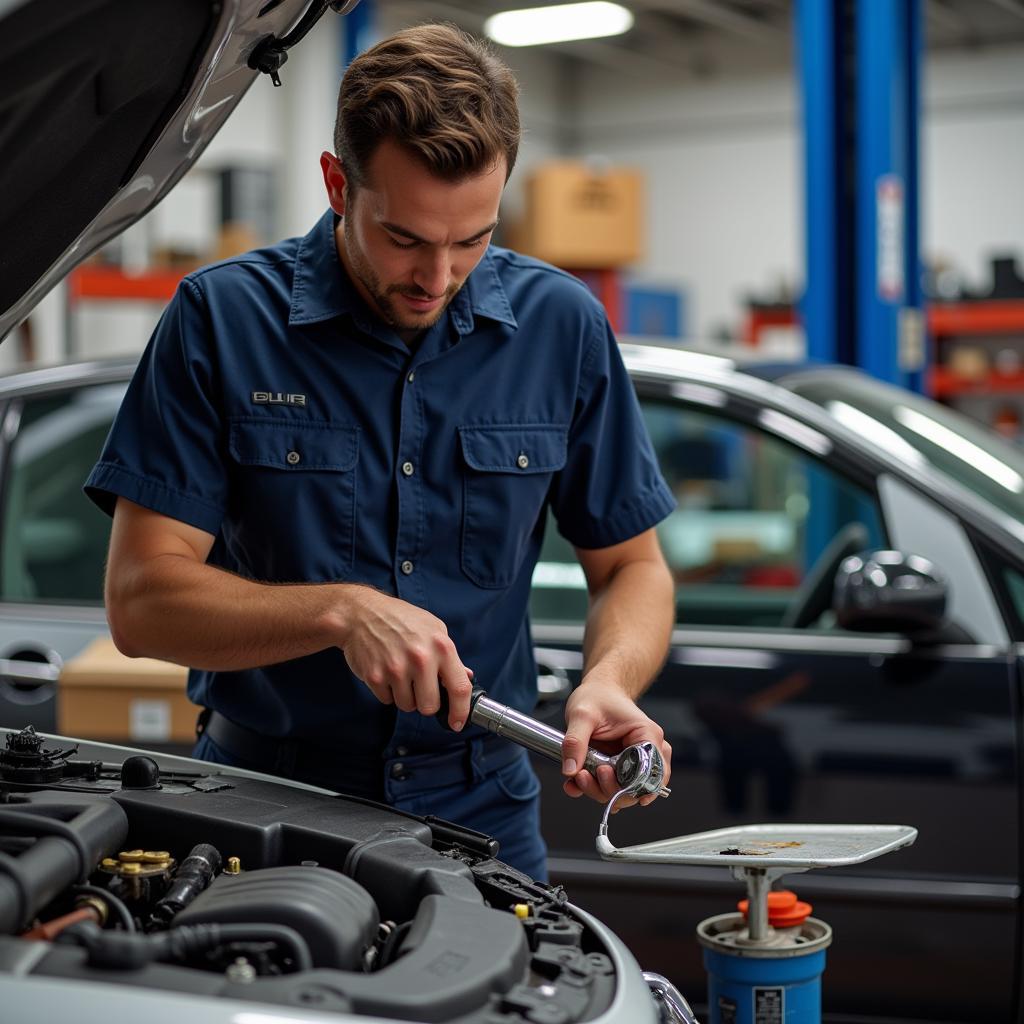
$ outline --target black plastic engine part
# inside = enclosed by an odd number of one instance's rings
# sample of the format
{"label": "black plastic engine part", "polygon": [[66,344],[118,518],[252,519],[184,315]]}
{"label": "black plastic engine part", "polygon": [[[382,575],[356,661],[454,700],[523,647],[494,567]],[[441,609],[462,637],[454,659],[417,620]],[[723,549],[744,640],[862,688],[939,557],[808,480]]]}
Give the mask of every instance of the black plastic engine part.
{"label": "black plastic engine part", "polygon": [[523,931],[514,915],[440,896],[424,898],[397,960],[376,974],[349,974],[321,971],[303,977],[297,974],[275,979],[259,979],[247,987],[246,998],[319,1010],[338,1010],[349,1004],[356,1013],[423,1022],[459,1020],[486,1007],[491,999],[509,991],[524,975],[529,955]]}
{"label": "black plastic engine part", "polygon": [[[402,955],[384,970],[369,974],[327,969],[257,978],[246,984],[233,983],[220,972],[191,970],[168,964],[151,963],[136,970],[113,972],[109,968],[90,965],[83,949],[67,945],[54,945],[31,965],[30,974],[185,991],[319,1011],[350,1012],[416,1022],[483,1021],[491,1008],[527,976],[530,955],[521,925],[513,915],[482,906],[438,896],[426,897],[403,944]],[[14,955],[32,944],[10,940]],[[5,964],[7,949],[0,938],[0,968]],[[163,939],[183,929],[174,929],[153,938]],[[512,1019],[530,1020],[526,1014]]]}
{"label": "black plastic engine part", "polygon": [[430,826],[435,846],[455,847],[480,856],[493,858],[498,856],[499,844],[496,840],[485,834],[432,815],[426,815],[423,820]]}
{"label": "black plastic engine part", "polygon": [[39,838],[18,856],[0,852],[0,933],[8,934],[23,929],[39,911],[74,883],[84,881],[100,859],[109,851],[120,846],[129,832],[125,812],[117,805],[107,801],[98,802],[70,794],[53,795],[39,793],[34,802],[0,807],[0,831],[7,837],[26,836]]}
{"label": "black plastic engine part", "polygon": [[558,945],[576,947],[582,941],[583,925],[577,920],[557,909],[546,907],[538,910],[523,922],[530,944],[531,949],[536,950],[543,944]]}
{"label": "black plastic engine part", "polygon": [[145,755],[134,755],[125,759],[121,767],[121,783],[123,789],[146,790],[160,789],[160,771],[159,766],[153,758]]}
{"label": "black plastic engine part", "polygon": [[373,837],[354,846],[345,861],[343,872],[377,894],[377,904],[382,918],[400,921],[412,918],[416,913],[421,899],[430,894],[441,894],[479,904],[482,900],[469,867],[459,860],[439,857],[437,853],[411,836],[403,829],[384,828]]}
{"label": "black plastic engine part", "polygon": [[295,971],[308,971],[313,965],[304,938],[291,928],[275,924],[214,924],[175,928],[167,932],[149,935],[102,930],[93,922],[82,922],[65,929],[57,940],[62,943],[81,945],[88,953],[88,965],[109,970],[137,970],[155,961],[186,961],[233,942],[269,941],[275,943],[290,957]]}
{"label": "black plastic engine part", "polygon": [[531,968],[538,976],[549,979],[553,983],[541,989],[534,985],[519,984],[504,996],[499,1005],[502,1012],[531,1021],[576,1021],[589,1019],[611,1003],[614,993],[614,967],[609,957],[600,953],[583,954],[580,949],[544,944],[531,960]]}
{"label": "black plastic engine part", "polygon": [[93,779],[98,778],[102,762],[81,762],[68,760],[78,751],[77,745],[67,748],[43,748],[43,737],[36,734],[32,725],[18,732],[8,734],[5,747],[0,752],[0,776],[4,781],[37,785],[50,784],[68,778],[80,778]]}
{"label": "black plastic engine part", "polygon": [[215,847],[206,843],[196,845],[179,866],[167,891],[154,907],[153,915],[156,920],[162,922],[169,922],[181,911],[192,903],[208,886],[221,867],[222,861],[221,855]]}
{"label": "black plastic engine part", "polygon": [[175,918],[175,925],[180,927],[202,923],[271,922],[290,927],[305,937],[315,966],[352,970],[360,969],[364,950],[373,942],[379,922],[377,907],[369,893],[355,881],[331,870],[308,866],[283,866],[230,875],[220,875],[207,890]]}

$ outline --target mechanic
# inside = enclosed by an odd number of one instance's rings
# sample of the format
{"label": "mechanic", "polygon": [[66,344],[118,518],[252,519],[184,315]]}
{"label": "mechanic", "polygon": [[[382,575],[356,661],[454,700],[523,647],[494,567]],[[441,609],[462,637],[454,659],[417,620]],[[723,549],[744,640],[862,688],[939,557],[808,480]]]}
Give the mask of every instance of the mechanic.
{"label": "mechanic", "polygon": [[[282,775],[458,822],[500,839],[502,859],[538,879],[547,878],[536,779],[524,750],[467,723],[472,676],[496,700],[530,712],[538,696],[527,605],[549,507],[579,556],[590,594],[582,682],[567,701],[563,772],[566,793],[606,801],[616,790],[613,770],[579,771],[588,742],[610,752],[650,739],[671,759],[662,731],[634,703],[665,658],[673,615],[673,589],[653,528],[673,507],[604,311],[578,279],[489,243],[520,140],[516,79],[485,45],[452,27],[433,25],[402,31],[356,58],[343,75],[333,153],[320,157],[330,208],[308,234],[198,270],[185,277],[153,334],[86,491],[113,519],[104,598],[112,634],[121,652],[189,665],[188,697],[204,709],[196,757]],[[440,686],[447,691],[451,732],[436,720]]]}

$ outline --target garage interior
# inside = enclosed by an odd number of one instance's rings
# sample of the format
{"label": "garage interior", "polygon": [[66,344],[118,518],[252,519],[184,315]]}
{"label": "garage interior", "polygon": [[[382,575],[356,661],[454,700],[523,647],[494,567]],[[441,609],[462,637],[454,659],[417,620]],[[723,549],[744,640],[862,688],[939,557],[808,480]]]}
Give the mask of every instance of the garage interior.
{"label": "garage interior", "polygon": [[[616,0],[630,17],[619,35],[495,48],[519,79],[524,137],[493,241],[569,270],[600,299],[621,344],[677,509],[658,533],[677,586],[677,618],[670,661],[646,706],[675,738],[673,794],[642,821],[628,814],[610,820],[620,887],[609,888],[592,848],[601,813],[574,800],[551,825],[581,842],[549,841],[551,878],[621,935],[637,960],[680,986],[702,1019],[717,1024],[907,1024],[1024,1020],[1024,769],[1021,764],[1024,661],[1024,325],[1024,0]],[[281,88],[262,75],[192,169],[154,210],[71,271],[0,347],[0,372],[109,359],[129,364],[141,353],[182,278],[196,268],[307,231],[326,208],[318,156],[331,146],[339,77],[352,57],[398,28],[445,21],[483,37],[510,0],[363,0],[343,18],[325,18],[280,69]],[[73,463],[38,460],[5,485],[2,547],[0,605],[90,608],[54,648],[17,642],[18,614],[0,622],[0,662],[40,662],[39,679],[60,689],[51,703],[22,699],[34,683],[0,689],[0,723],[187,755],[196,712],[184,695],[186,668],[123,658],[103,631],[100,587],[106,539],[75,547],[99,513],[67,511],[124,391],[121,369],[98,381]],[[536,715],[550,729],[563,724],[558,699],[579,679],[587,580],[550,523],[530,600],[542,696]],[[801,927],[813,907],[831,928],[808,939],[819,1007],[798,1003],[799,974],[738,970],[708,922],[734,909],[748,886],[752,907],[780,878],[800,894],[767,900],[758,927]],[[927,594],[936,576],[912,561],[940,563],[941,607],[915,633],[900,616],[855,619],[856,593],[840,595],[836,572],[866,551],[886,547],[916,555],[857,567]],[[782,388],[880,449],[875,463],[813,418],[787,417]],[[693,842],[653,851],[642,845],[708,829],[738,858],[734,867]],[[963,464],[972,475],[923,499],[907,481]],[[795,834],[754,823],[808,821],[806,861],[779,852]],[[817,376],[817,366],[854,367],[880,386],[867,394],[861,378]],[[772,846],[785,869],[760,870],[752,859]],[[17,408],[25,428],[59,407]],[[967,419],[928,420],[925,399]],[[733,989],[761,991],[744,1018]],[[546,788],[558,789],[557,770],[537,767]],[[991,455],[987,437],[1006,444],[1006,462]],[[688,869],[685,896],[677,890],[679,863]],[[718,988],[692,989],[709,972]]]}

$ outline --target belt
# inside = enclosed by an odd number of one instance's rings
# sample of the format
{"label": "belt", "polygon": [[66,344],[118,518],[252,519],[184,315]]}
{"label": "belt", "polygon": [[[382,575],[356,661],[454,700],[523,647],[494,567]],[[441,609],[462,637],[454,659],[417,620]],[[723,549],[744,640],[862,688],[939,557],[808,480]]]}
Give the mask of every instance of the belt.
{"label": "belt", "polygon": [[424,752],[401,752],[395,757],[342,754],[337,746],[290,738],[268,737],[241,726],[215,711],[201,714],[197,731],[204,733],[224,752],[238,761],[238,765],[379,801],[460,784],[471,785],[526,756],[525,751],[509,741],[488,732],[463,740],[459,746]]}

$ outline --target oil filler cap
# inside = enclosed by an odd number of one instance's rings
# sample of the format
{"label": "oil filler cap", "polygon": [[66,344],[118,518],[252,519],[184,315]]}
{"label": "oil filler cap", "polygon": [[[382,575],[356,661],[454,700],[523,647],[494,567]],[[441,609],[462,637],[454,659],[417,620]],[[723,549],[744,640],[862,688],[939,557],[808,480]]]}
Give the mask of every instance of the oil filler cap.
{"label": "oil filler cap", "polygon": [[124,790],[153,790],[160,789],[160,771],[159,766],[153,758],[142,755],[136,755],[128,758],[122,763],[121,772],[121,785]]}
{"label": "oil filler cap", "polygon": [[[787,890],[769,891],[767,899],[769,924],[775,928],[785,928],[799,926],[809,917],[813,909],[812,905],[799,900],[794,892]],[[738,902],[737,907],[746,918],[748,911],[749,901],[745,899]]]}

